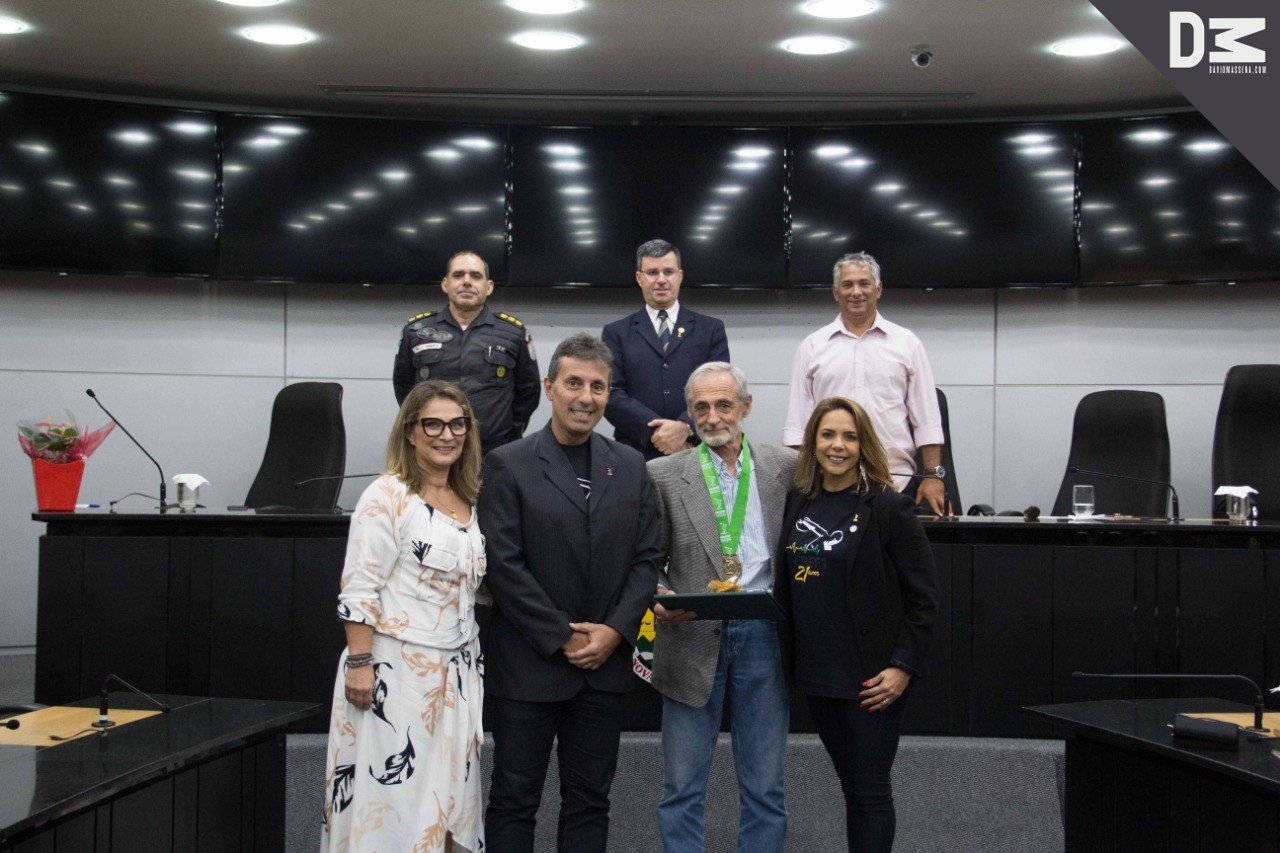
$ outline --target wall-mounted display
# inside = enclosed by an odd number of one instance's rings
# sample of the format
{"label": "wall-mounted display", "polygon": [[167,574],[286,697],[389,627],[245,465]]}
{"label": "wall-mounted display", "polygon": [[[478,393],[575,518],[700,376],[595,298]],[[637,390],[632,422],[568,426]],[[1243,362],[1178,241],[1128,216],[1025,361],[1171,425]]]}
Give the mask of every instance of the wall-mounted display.
{"label": "wall-mounted display", "polygon": [[881,262],[885,282],[897,287],[985,287],[1014,284],[1070,284],[1076,277],[1074,214],[1077,134],[1067,125],[1001,124],[866,126],[793,130],[794,159],[790,183],[792,220],[789,280],[793,286],[830,286],[834,261],[847,252],[868,251]]}
{"label": "wall-mounted display", "polygon": [[41,270],[187,276],[212,276],[216,246],[215,219],[215,114],[166,108],[14,93],[0,93],[0,266]]}
{"label": "wall-mounted display", "polygon": [[1199,113],[1146,119],[1097,122],[1085,125],[1081,177],[1081,284],[1205,281],[1275,280],[1280,273],[1280,192]]}
{"label": "wall-mounted display", "polygon": [[587,284],[609,286],[635,286],[635,249],[647,239],[662,238],[680,247],[686,286],[712,285],[778,287],[785,283],[784,155],[787,131],[702,127],[635,127],[579,128],[517,127],[512,129],[512,232],[511,283],[519,285]]}
{"label": "wall-mounted display", "polygon": [[412,121],[333,118],[279,118],[230,114],[223,119],[223,226],[220,258],[222,275],[229,278],[386,283],[438,283],[448,258],[460,249],[472,249],[487,260],[494,280],[506,280],[506,127],[432,124]]}

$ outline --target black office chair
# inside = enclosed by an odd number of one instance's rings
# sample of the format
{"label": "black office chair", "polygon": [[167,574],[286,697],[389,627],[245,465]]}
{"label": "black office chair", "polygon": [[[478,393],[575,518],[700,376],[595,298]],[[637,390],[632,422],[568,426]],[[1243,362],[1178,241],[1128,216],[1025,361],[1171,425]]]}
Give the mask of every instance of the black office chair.
{"label": "black office chair", "polygon": [[[946,396],[941,389],[936,389],[937,399],[940,411],[944,436],[944,442],[941,453],[941,464],[946,470],[944,481],[946,495],[952,510],[956,514],[960,514],[962,510],[954,462],[951,437],[949,427],[949,409]],[[915,456],[916,469],[919,470],[924,467],[921,453],[918,449]]]}
{"label": "black office chair", "polygon": [[338,479],[322,480],[294,488],[295,482],[311,478],[340,476],[344,473],[346,452],[345,430],[342,409],[343,387],[338,383],[300,382],[286,386],[277,394],[273,407],[267,447],[262,464],[245,500],[245,505],[252,508],[287,507],[298,509],[331,509],[335,507],[343,481]]}
{"label": "black office chair", "polygon": [[[1250,485],[1259,492],[1255,497],[1260,521],[1280,521],[1280,383],[1280,365],[1235,365],[1227,372],[1217,417],[1213,446],[1212,473],[1213,492],[1221,485]],[[1221,518],[1225,515],[1220,499],[1214,499],[1214,515]]]}
{"label": "black office chair", "polygon": [[1072,512],[1072,488],[1078,484],[1092,484],[1095,489],[1095,512],[1157,517],[1168,516],[1169,490],[1163,486],[1070,472],[1072,467],[1166,482],[1170,481],[1170,447],[1163,396],[1152,392],[1125,390],[1109,390],[1091,393],[1082,398],[1076,409],[1066,473],[1051,512],[1058,517]]}

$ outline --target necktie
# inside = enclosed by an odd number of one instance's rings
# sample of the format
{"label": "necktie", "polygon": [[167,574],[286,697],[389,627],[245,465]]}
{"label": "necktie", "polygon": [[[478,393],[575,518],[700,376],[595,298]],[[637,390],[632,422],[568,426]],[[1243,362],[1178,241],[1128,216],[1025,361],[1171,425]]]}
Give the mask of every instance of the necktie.
{"label": "necktie", "polygon": [[659,337],[664,352],[667,351],[671,337],[671,325],[666,310],[660,310],[657,315],[659,322]]}

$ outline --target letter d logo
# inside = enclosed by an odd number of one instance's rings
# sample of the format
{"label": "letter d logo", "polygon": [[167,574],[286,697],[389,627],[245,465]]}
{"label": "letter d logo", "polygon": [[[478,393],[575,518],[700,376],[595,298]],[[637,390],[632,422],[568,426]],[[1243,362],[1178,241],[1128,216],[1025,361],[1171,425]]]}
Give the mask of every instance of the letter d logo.
{"label": "letter d logo", "polygon": [[[1170,51],[1169,60],[1170,68],[1188,68],[1196,66],[1203,59],[1205,47],[1205,36],[1204,23],[1198,15],[1192,12],[1169,12]],[[1184,26],[1191,26],[1191,53],[1182,54],[1182,30]]]}

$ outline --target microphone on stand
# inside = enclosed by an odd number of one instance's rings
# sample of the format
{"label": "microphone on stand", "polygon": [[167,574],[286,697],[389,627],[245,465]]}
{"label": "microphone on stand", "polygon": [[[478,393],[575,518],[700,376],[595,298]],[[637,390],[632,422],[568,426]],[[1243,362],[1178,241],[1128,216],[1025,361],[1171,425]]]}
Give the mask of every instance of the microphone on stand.
{"label": "microphone on stand", "polygon": [[161,467],[155,459],[141,444],[106,408],[100,401],[92,389],[86,389],[86,393],[130,439],[156,467],[160,475],[159,488],[159,497],[160,509],[164,510],[168,508],[165,476]]}
{"label": "microphone on stand", "polygon": [[1153,479],[1082,469],[1075,466],[1069,466],[1068,473],[1080,474],[1126,480],[1161,486],[1167,489],[1170,493],[1172,514],[1169,520],[1173,522],[1178,522],[1182,520],[1180,513],[1178,495],[1172,483]]}
{"label": "microphone on stand", "polygon": [[20,721],[16,718],[11,718],[0,723],[0,728],[3,728],[13,730],[20,728]]}
{"label": "microphone on stand", "polygon": [[300,488],[307,484],[320,481],[337,480],[343,480],[351,478],[373,477],[380,476],[380,471],[373,473],[367,473],[347,475],[334,475],[314,477],[297,481],[293,485],[294,488]]}
{"label": "microphone on stand", "polygon": [[108,718],[108,688],[113,684],[117,684],[146,699],[158,707],[162,713],[169,713],[171,708],[153,697],[114,674],[108,674],[105,678],[99,696],[99,719],[90,726],[96,729],[105,729],[116,726],[118,724]]}
{"label": "microphone on stand", "polygon": [[1271,730],[1263,726],[1265,708],[1263,692],[1256,682],[1246,676],[1235,674],[1185,674],[1153,673],[1086,673],[1075,670],[1071,677],[1106,679],[1131,679],[1154,680],[1158,679],[1183,680],[1227,680],[1247,683],[1254,692],[1254,725],[1243,729],[1248,735],[1256,736],[1269,735]]}

